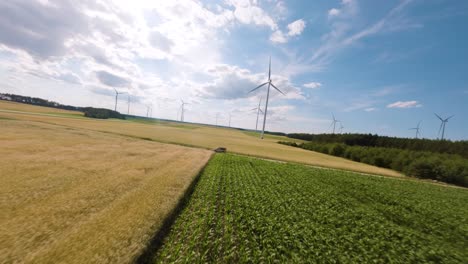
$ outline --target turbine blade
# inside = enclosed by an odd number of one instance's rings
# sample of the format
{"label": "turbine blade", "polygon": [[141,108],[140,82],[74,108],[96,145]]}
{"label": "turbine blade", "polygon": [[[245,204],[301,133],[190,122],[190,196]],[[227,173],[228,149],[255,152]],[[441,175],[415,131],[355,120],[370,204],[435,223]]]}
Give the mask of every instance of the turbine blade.
{"label": "turbine blade", "polygon": [[260,113],[262,113],[263,115],[264,111],[260,109],[259,109]]}
{"label": "turbine blade", "polygon": [[279,92],[284,95],[286,95],[272,83],[270,83],[273,87],[274,88]]}
{"label": "turbine blade", "polygon": [[250,109],[253,110],[257,110],[259,108],[252,108],[254,109]]}
{"label": "turbine blade", "polygon": [[435,113],[434,113],[442,122],[443,120],[440,116]]}
{"label": "turbine blade", "polygon": [[258,86],[250,91],[248,92],[250,93],[258,89],[267,84],[269,83],[267,82],[264,83]]}
{"label": "turbine blade", "polygon": [[456,115],[453,115],[449,117],[444,120],[447,121],[451,118],[455,116]]}

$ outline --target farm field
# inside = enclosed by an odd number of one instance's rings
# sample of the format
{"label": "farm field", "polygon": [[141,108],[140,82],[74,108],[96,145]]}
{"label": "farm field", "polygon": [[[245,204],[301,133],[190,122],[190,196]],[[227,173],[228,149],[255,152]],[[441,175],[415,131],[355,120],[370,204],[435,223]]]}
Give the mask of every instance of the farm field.
{"label": "farm field", "polygon": [[306,166],[273,162],[228,154],[217,154],[211,159],[195,186],[194,192],[160,246],[148,259],[154,263],[292,263],[316,263],[327,262],[346,263],[468,263],[468,224],[468,193],[466,189],[447,188],[426,183],[363,175],[349,172],[334,171],[312,168]]}
{"label": "farm field", "polygon": [[29,121],[11,120],[0,117],[0,249],[1,263],[129,263],[140,255],[150,239],[161,226],[212,154],[211,151],[141,140],[98,132]]}
{"label": "farm field", "polygon": [[285,137],[269,136],[262,141],[253,133],[247,133],[233,129],[175,123],[169,125],[165,122],[159,123],[145,123],[128,120],[99,120],[84,118],[71,118],[67,116],[37,114],[41,113],[48,113],[49,108],[27,105],[22,113],[1,111],[14,109],[21,110],[22,104],[0,101],[0,118],[6,118],[33,121],[104,132],[112,134],[131,136],[166,143],[171,143],[202,148],[211,149],[221,146],[227,147],[228,151],[241,154],[265,158],[306,164],[367,173],[391,176],[403,176],[400,173],[390,170],[348,160],[341,158],[278,144],[277,141],[281,140],[285,141],[292,140]]}

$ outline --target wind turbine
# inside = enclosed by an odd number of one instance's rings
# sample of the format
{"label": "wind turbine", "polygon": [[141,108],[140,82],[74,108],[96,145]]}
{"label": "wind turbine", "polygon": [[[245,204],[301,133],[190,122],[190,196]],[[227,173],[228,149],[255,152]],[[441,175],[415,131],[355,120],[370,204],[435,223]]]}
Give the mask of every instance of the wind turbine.
{"label": "wind turbine", "polygon": [[115,97],[115,111],[117,111],[117,107],[118,95],[121,94],[125,94],[125,92],[119,92],[114,88],[113,88],[116,94]]}
{"label": "wind turbine", "polygon": [[261,139],[263,139],[264,135],[266,120],[268,105],[269,100],[270,86],[271,86],[277,90],[279,92],[284,95],[285,95],[282,91],[277,88],[272,82],[271,77],[271,58],[270,56],[269,64],[268,81],[258,86],[250,91],[248,92],[250,93],[258,89],[267,84],[268,84],[266,102],[264,114],[263,126],[261,135]]}
{"label": "wind turbine", "polygon": [[256,110],[257,112],[256,126],[255,130],[258,131],[258,124],[259,114],[262,113],[263,115],[263,112],[260,107],[262,99],[261,97],[259,103],[257,107],[252,109],[252,110]]}
{"label": "wind turbine", "polygon": [[332,114],[333,119],[331,124],[330,127],[333,126],[333,134],[335,133],[336,123],[340,122],[339,120],[335,119],[335,117],[333,113]]}
{"label": "wind turbine", "polygon": [[181,122],[184,122],[184,113],[185,111],[184,106],[189,103],[184,102],[181,98]]}
{"label": "wind turbine", "polygon": [[340,134],[342,134],[342,131],[344,127],[341,121],[340,124]]}
{"label": "wind turbine", "polygon": [[441,123],[438,134],[439,135],[442,129],[442,131],[441,140],[445,140],[444,139],[445,126],[449,119],[453,117],[454,115],[451,116],[444,119],[438,115],[434,113],[438,119],[439,118],[441,121]]}
{"label": "wind turbine", "polygon": [[415,138],[417,139],[420,134],[420,127],[421,121],[419,121],[417,126],[415,128],[411,128],[408,130],[415,130]]}
{"label": "wind turbine", "polygon": [[231,127],[231,113],[229,113],[229,127]]}
{"label": "wind turbine", "polygon": [[218,126],[218,123],[219,113],[216,113],[216,121],[215,125]]}
{"label": "wind turbine", "polygon": [[129,115],[130,107],[130,101],[131,101],[130,97],[130,93],[128,93],[128,108],[127,115]]}
{"label": "wind turbine", "polygon": [[152,106],[153,105],[149,104],[147,106],[146,104],[147,110],[147,117],[152,117]]}

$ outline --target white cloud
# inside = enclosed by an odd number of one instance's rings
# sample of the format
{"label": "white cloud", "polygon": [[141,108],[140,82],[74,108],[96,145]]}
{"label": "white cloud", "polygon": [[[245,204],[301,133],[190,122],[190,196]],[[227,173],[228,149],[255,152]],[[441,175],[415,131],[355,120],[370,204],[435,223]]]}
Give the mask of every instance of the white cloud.
{"label": "white cloud", "polygon": [[280,30],[276,30],[271,34],[270,39],[272,42],[277,43],[284,43],[288,42],[289,38],[295,36],[302,34],[303,30],[305,29],[306,25],[305,21],[301,19],[299,19],[287,25],[288,31],[287,35]]}
{"label": "white cloud", "polygon": [[422,107],[422,104],[418,103],[418,101],[398,101],[394,103],[392,103],[387,105],[387,108],[409,108]]}
{"label": "white cloud", "polygon": [[372,112],[378,110],[376,109],[377,108],[372,107],[364,109],[364,111],[368,112]]}
{"label": "white cloud", "polygon": [[318,82],[312,82],[304,84],[303,85],[304,87],[312,89],[316,89],[322,86],[322,84]]}
{"label": "white cloud", "polygon": [[229,0],[227,3],[235,8],[234,13],[235,18],[240,22],[244,24],[253,24],[263,26],[268,26],[272,30],[276,30],[278,27],[275,21],[261,8],[256,4],[256,1],[242,0]]}
{"label": "white cloud", "polygon": [[328,11],[328,15],[329,17],[333,17],[339,15],[341,11],[339,10],[341,9],[333,8]]}
{"label": "white cloud", "polygon": [[286,37],[282,31],[280,30],[276,30],[275,33],[274,31],[270,37],[270,40],[275,43],[286,43],[288,41]]}
{"label": "white cloud", "polygon": [[287,27],[289,31],[288,32],[288,36],[293,36],[300,35],[303,31],[305,29],[306,25],[305,21],[301,19],[300,19],[288,24],[288,26]]}

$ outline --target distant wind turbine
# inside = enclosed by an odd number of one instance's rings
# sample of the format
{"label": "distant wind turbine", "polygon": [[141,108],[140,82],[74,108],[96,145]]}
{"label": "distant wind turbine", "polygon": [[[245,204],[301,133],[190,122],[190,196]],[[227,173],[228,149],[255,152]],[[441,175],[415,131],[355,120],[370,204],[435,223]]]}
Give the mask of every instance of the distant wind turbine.
{"label": "distant wind turbine", "polygon": [[216,121],[215,125],[218,126],[218,119],[220,114],[218,113],[216,113]]}
{"label": "distant wind turbine", "polygon": [[271,58],[270,56],[269,64],[268,81],[260,85],[253,89],[248,93],[250,93],[258,89],[267,84],[268,84],[266,102],[264,114],[263,126],[261,135],[261,139],[263,139],[264,135],[266,121],[268,105],[269,100],[270,86],[271,86],[277,90],[279,92],[284,95],[285,95],[282,91],[277,88],[272,82],[271,77]]}
{"label": "distant wind turbine", "polygon": [[444,140],[444,136],[446,123],[447,123],[450,118],[454,117],[454,115],[451,116],[444,119],[438,115],[434,113],[438,119],[439,118],[441,121],[441,123],[438,134],[439,136],[442,129],[441,141],[442,140]]}
{"label": "distant wind turbine", "polygon": [[229,127],[231,127],[231,113],[229,113]]}
{"label": "distant wind turbine", "polygon": [[335,134],[336,124],[336,123],[340,122],[339,120],[335,119],[335,117],[333,113],[332,112],[332,117],[333,119],[331,124],[330,125],[331,128],[333,125],[333,132],[331,133]]}
{"label": "distant wind turbine", "polygon": [[342,132],[344,127],[341,121],[340,123],[340,135]]}
{"label": "distant wind turbine", "polygon": [[181,99],[181,109],[180,107],[181,111],[181,122],[184,122],[184,118],[185,108],[184,108],[186,104],[189,104],[185,102]]}
{"label": "distant wind turbine", "polygon": [[152,117],[152,105],[150,104],[148,105],[147,106],[147,117]]}
{"label": "distant wind turbine", "polygon": [[260,98],[259,103],[257,107],[252,109],[252,110],[256,110],[257,112],[256,126],[255,130],[258,131],[258,124],[259,114],[262,113],[263,115],[263,111],[262,111],[260,106],[261,104],[262,98]]}
{"label": "distant wind turbine", "polygon": [[115,92],[116,96],[115,94],[115,111],[117,111],[117,107],[118,95],[121,94],[125,94],[125,92],[119,92],[114,88],[113,88]]}
{"label": "distant wind turbine", "polygon": [[416,127],[415,128],[411,128],[408,130],[415,130],[415,138],[417,139],[419,135],[420,137],[420,125],[422,121],[419,121]]}
{"label": "distant wind turbine", "polygon": [[129,115],[130,111],[130,104],[131,100],[130,96],[131,96],[129,92],[128,94],[128,108],[127,115]]}

